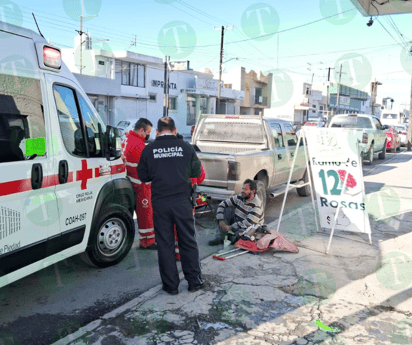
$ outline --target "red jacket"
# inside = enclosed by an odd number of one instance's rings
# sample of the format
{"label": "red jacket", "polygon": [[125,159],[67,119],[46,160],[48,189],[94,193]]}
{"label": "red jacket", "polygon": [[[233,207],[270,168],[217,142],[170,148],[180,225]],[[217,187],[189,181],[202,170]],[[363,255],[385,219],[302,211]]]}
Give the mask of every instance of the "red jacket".
{"label": "red jacket", "polygon": [[190,179],[192,183],[192,187],[196,182],[197,184],[198,185],[199,185],[204,181],[205,177],[205,171],[203,167],[203,165],[201,165],[201,175],[199,177],[195,178],[190,178]]}
{"label": "red jacket", "polygon": [[130,130],[126,135],[126,139],[122,142],[123,157],[126,168],[127,174],[129,178],[133,184],[142,184],[138,177],[137,168],[140,158],[142,152],[145,147],[145,138],[141,137],[132,130]]}

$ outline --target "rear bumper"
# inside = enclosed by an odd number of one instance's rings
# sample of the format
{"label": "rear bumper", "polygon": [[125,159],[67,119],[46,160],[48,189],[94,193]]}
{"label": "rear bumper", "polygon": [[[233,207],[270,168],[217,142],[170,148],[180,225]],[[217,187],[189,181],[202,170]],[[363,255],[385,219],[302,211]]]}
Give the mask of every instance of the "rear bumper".
{"label": "rear bumper", "polygon": [[213,199],[218,200],[225,200],[229,198],[233,195],[235,195],[235,192],[230,190],[205,186],[200,185],[199,187],[198,185],[197,191],[200,191],[205,193]]}

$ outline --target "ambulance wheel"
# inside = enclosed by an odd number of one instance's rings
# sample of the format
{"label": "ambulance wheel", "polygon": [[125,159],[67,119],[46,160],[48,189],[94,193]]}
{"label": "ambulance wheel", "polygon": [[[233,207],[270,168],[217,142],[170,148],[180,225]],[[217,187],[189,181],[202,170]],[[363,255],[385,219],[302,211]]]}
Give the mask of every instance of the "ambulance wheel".
{"label": "ambulance wheel", "polygon": [[[303,197],[310,196],[311,192],[310,185],[307,185],[296,189],[299,196]],[[308,170],[306,170],[302,180],[303,180],[304,184],[305,183],[309,182]]]}
{"label": "ambulance wheel", "polygon": [[100,212],[96,226],[92,226],[89,241],[89,247],[85,252],[80,255],[83,261],[90,265],[102,268],[108,267],[119,263],[126,257],[134,241],[135,229],[132,215],[127,209],[119,205],[112,205],[104,207]]}

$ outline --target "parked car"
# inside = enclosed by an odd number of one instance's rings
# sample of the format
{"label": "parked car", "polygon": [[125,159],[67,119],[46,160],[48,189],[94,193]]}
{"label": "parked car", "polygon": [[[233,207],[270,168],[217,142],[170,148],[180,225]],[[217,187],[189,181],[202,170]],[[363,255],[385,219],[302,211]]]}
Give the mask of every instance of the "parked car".
{"label": "parked car", "polygon": [[346,114],[344,115],[336,115],[330,120],[329,127],[331,128],[335,127],[347,129],[355,129],[355,134],[359,142],[360,154],[362,158],[367,160],[370,165],[373,163],[374,154],[379,153],[379,159],[385,159],[386,155],[386,134],[383,127],[378,118],[369,115],[361,114]]}
{"label": "parked car", "polygon": [[403,115],[399,111],[393,110],[383,110],[380,117],[380,120],[383,126],[384,125],[394,126],[402,124],[403,120]]}
{"label": "parked car", "polygon": [[321,128],[326,126],[325,125],[324,122],[318,121],[309,121],[305,123],[304,126],[309,126]]}
{"label": "parked car", "polygon": [[137,120],[135,119],[126,119],[128,120],[123,120],[118,123],[116,127],[118,128],[121,139],[123,141],[125,138],[126,133],[127,133],[134,128],[134,126]]}
{"label": "parked car", "polygon": [[401,142],[401,138],[398,132],[394,126],[388,126],[384,128],[387,128],[385,132],[387,137],[387,142],[386,147],[387,151],[388,149],[393,153],[394,153],[398,150],[400,150]]}
{"label": "parked car", "polygon": [[[199,117],[193,137],[193,143],[199,157],[206,172],[206,179],[197,189],[204,192],[213,199],[222,200],[241,193],[243,182],[248,178],[257,181],[257,194],[265,207],[267,192],[274,197],[284,192],[289,176],[298,141],[294,130],[290,124],[285,120],[245,115],[208,115],[204,114]],[[306,170],[306,160],[302,145],[298,150],[291,180],[300,196],[306,196],[310,194],[310,187],[304,184],[309,181],[309,174]]]}
{"label": "parked car", "polygon": [[407,133],[408,129],[408,125],[406,124],[402,124],[404,125],[399,125],[395,126],[396,130],[397,130],[399,135],[400,135],[401,145],[402,146],[406,146],[408,141]]}

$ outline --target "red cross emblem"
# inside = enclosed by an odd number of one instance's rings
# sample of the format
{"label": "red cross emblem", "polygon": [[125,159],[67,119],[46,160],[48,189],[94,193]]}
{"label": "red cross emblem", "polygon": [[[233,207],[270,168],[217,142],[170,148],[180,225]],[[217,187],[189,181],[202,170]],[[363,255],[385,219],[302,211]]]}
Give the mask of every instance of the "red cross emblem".
{"label": "red cross emblem", "polygon": [[81,181],[81,190],[87,189],[87,180],[93,178],[93,170],[91,169],[87,169],[87,161],[88,160],[84,159],[81,161],[82,165],[82,169],[78,171],[76,171],[76,181]]}

